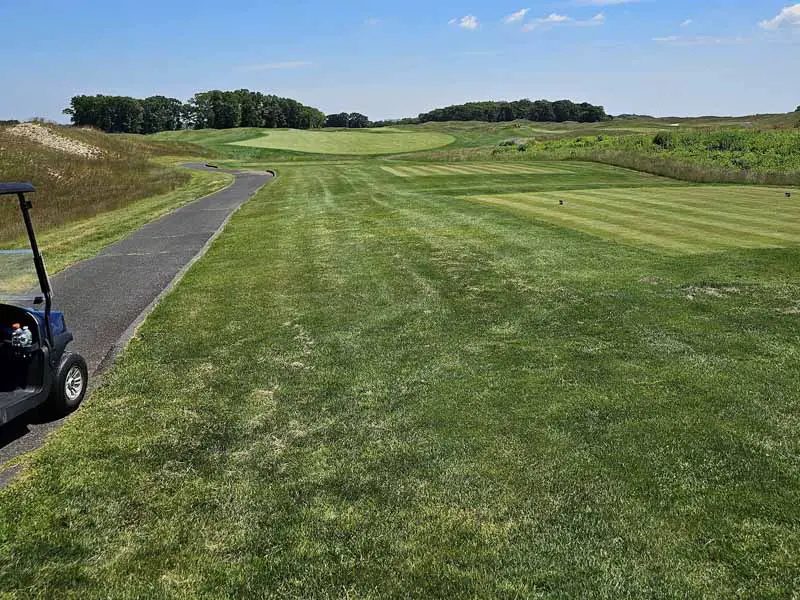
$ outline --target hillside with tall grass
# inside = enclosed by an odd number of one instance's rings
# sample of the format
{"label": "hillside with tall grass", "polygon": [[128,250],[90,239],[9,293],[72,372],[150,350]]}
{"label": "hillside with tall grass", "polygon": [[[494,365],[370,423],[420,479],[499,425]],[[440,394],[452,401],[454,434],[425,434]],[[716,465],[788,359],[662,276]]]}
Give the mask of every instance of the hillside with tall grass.
{"label": "hillside with tall grass", "polygon": [[[612,137],[601,135],[564,140],[534,141],[528,144],[524,153],[536,158],[592,160],[695,182],[719,182],[788,185],[800,182],[800,129],[767,131],[742,130],[708,131],[664,131],[651,135],[636,135]],[[519,148],[506,148],[501,153],[515,150],[519,153]]]}
{"label": "hillside with tall grass", "polygon": [[[175,155],[187,156],[198,155],[201,149],[193,145],[152,141],[131,136],[113,136],[93,130],[37,125],[28,128],[35,133],[26,137],[12,126],[0,127],[0,181],[31,181],[37,188],[34,216],[37,227],[42,231],[81,219],[124,207],[137,200],[169,192],[187,184],[191,178],[188,173],[154,161],[157,157]],[[0,205],[0,243],[18,237],[22,232],[13,201],[2,201]]]}

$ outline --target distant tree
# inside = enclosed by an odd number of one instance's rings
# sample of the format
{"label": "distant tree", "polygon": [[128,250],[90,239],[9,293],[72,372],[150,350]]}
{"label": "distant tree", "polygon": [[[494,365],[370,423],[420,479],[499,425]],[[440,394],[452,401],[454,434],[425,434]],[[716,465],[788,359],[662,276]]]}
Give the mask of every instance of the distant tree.
{"label": "distant tree", "polygon": [[534,102],[528,116],[530,120],[541,122],[552,122],[556,120],[555,113],[553,109],[553,105],[551,102],[544,100],[539,100]]}
{"label": "distant tree", "polygon": [[347,126],[349,128],[357,129],[360,128],[366,128],[370,126],[369,118],[365,115],[355,112],[348,115]]}
{"label": "distant tree", "polygon": [[62,112],[70,116],[74,125],[95,127],[107,132],[122,133],[141,133],[144,115],[143,101],[128,97],[96,95],[97,96],[77,96],[72,99],[71,106]]}
{"label": "distant tree", "polygon": [[578,108],[571,100],[559,100],[554,102],[553,103],[553,109],[555,116],[555,122],[578,121]]}
{"label": "distant tree", "polygon": [[214,128],[223,129],[239,127],[284,127],[310,129],[324,127],[326,115],[317,109],[305,106],[295,100],[242,89],[234,91],[214,90],[196,93],[186,104],[177,99],[160,96],[154,96],[141,100],[134,98],[98,95],[94,96],[76,96],[63,112],[70,116],[74,125],[95,127],[107,132],[146,133],[179,129],[185,126],[197,129]]}
{"label": "distant tree", "polygon": [[331,114],[326,117],[325,126],[326,127],[344,128],[348,127],[349,113],[344,113]]}
{"label": "distant tree", "polygon": [[796,112],[800,112],[800,106],[799,104],[795,111]]}
{"label": "distant tree", "polygon": [[235,101],[239,103],[240,123],[240,127],[262,127],[262,121],[259,107],[263,98],[263,94],[243,89],[233,93],[236,95]]}
{"label": "distant tree", "polygon": [[172,131],[181,129],[183,122],[183,103],[179,100],[162,96],[155,96],[143,99],[142,104],[143,113],[142,120],[141,133],[148,134],[155,133],[161,131]]}
{"label": "distant tree", "polygon": [[562,100],[555,102],[544,100],[538,100],[534,102],[528,99],[524,99],[511,102],[475,102],[435,109],[427,113],[419,114],[418,122],[441,121],[472,121],[507,122],[519,119],[526,119],[545,122],[552,121],[562,122],[572,120],[584,122],[594,122],[609,119],[603,107],[584,103],[577,105],[569,100]]}

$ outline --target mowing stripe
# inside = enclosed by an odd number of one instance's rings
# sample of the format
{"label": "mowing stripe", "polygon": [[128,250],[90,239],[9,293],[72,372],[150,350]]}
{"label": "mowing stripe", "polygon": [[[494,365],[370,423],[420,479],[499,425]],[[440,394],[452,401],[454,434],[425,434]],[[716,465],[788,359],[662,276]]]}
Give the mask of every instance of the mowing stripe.
{"label": "mowing stripe", "polygon": [[513,175],[519,174],[519,172],[506,166],[502,165],[483,165],[483,168],[487,170],[492,174]]}
{"label": "mowing stripe", "polygon": [[[719,221],[739,223],[746,225],[759,224],[770,228],[769,234],[782,232],[800,242],[800,230],[794,220],[766,218],[762,217],[764,211],[757,211],[758,216],[743,214],[739,208],[734,212],[722,210],[705,209],[690,205],[658,200],[638,198],[634,201],[628,197],[627,204],[654,206],[671,211],[678,211],[685,213],[714,217]],[[594,190],[592,196],[608,197],[609,203],[626,204],[626,198],[620,194],[608,192],[607,196],[605,191]]]}
{"label": "mowing stripe", "polygon": [[[776,190],[767,188],[747,188],[743,189],[731,187],[723,187],[715,188],[727,194],[724,200],[713,200],[708,197],[709,187],[698,187],[694,187],[653,190],[651,195],[662,196],[668,196],[673,202],[689,205],[706,206],[710,205],[727,206],[736,206],[748,211],[764,215],[764,207],[775,208],[775,200]],[[796,217],[800,217],[800,206],[791,204],[783,204],[780,208]],[[678,196],[673,193],[680,190],[685,191],[683,195]]]}
{"label": "mowing stripe", "polygon": [[604,222],[542,207],[537,207],[512,201],[502,197],[469,196],[462,199],[509,208],[532,214],[547,222],[592,234],[605,238],[619,239],[623,241],[649,245],[685,253],[692,253],[717,250],[716,246],[699,244],[696,240],[681,241],[675,237],[665,237],[660,229],[655,234],[641,227],[633,227],[625,223]]}
{"label": "mowing stripe", "polygon": [[532,174],[548,174],[554,172],[559,172],[554,170],[538,167],[534,167],[526,165],[513,165],[509,164],[504,166],[511,172],[517,173]]}
{"label": "mowing stripe", "polygon": [[481,165],[471,165],[471,168],[476,172],[480,174],[493,174],[493,172],[489,166]]}
{"label": "mowing stripe", "polygon": [[[486,198],[478,197],[472,199],[507,206],[538,215],[543,219],[565,224],[589,232],[609,233],[610,229],[619,228],[618,234],[630,240],[693,252],[736,247],[784,247],[800,243],[800,205],[783,202],[783,191],[778,192],[775,188],[756,188],[740,186],[687,186],[681,187],[640,189],[616,188],[554,192],[505,194]],[[557,200],[566,200],[571,204],[567,207],[557,208]],[[779,206],[778,210],[764,210],[765,205],[771,208]],[[637,237],[634,232],[644,233]]]}
{"label": "mowing stripe", "polygon": [[487,175],[556,174],[573,174],[572,171],[563,170],[547,167],[541,167],[525,165],[504,163],[462,163],[457,165],[451,164],[392,166],[394,167],[380,166],[383,170],[393,175],[406,178],[411,177],[446,176],[454,174],[465,175]]}
{"label": "mowing stripe", "polygon": [[[764,209],[754,205],[754,200],[758,197],[747,191],[736,191],[735,195],[739,196],[744,193],[748,193],[748,201],[727,199],[723,202],[711,202],[706,198],[697,194],[707,194],[708,188],[695,188],[649,189],[647,200],[630,197],[631,191],[617,188],[608,188],[603,191],[614,193],[622,198],[627,197],[633,202],[659,202],[666,205],[673,205],[677,207],[684,207],[688,210],[710,211],[715,210],[720,211],[724,214],[730,214],[731,210],[742,217],[753,215],[751,218],[770,221],[769,214],[774,214],[773,223],[795,223],[800,227],[800,207],[788,207],[778,215],[771,211],[767,213]],[[768,190],[772,197],[775,190]]]}
{"label": "mowing stripe", "polygon": [[[577,204],[583,214],[588,213],[597,216],[597,220],[624,223],[635,220],[640,228],[646,223],[648,230],[667,230],[680,231],[682,238],[692,240],[709,239],[718,240],[723,247],[745,246],[750,247],[779,246],[784,244],[786,240],[768,235],[760,235],[741,227],[730,227],[707,220],[700,221],[654,210],[639,210],[628,207],[622,212],[591,202],[587,194],[575,199],[576,204],[584,200],[584,205]],[[531,202],[531,195],[511,194],[509,196],[513,201]],[[536,194],[537,198],[552,198],[554,204],[560,196],[556,194]],[[665,219],[653,219],[654,214],[660,213]],[[742,239],[741,234],[749,235],[749,239]],[[536,204],[534,208],[538,209],[540,205]],[[708,227],[703,227],[703,222]]]}
{"label": "mowing stripe", "polygon": [[464,170],[459,167],[451,165],[440,165],[440,168],[448,174],[472,174]]}
{"label": "mowing stripe", "polygon": [[516,172],[535,174],[572,174],[572,171],[565,170],[549,167],[541,167],[528,165],[514,164],[507,164],[506,167]]}
{"label": "mowing stripe", "polygon": [[410,176],[402,172],[397,169],[391,167],[381,166],[381,169],[391,174],[396,176],[406,178]]}
{"label": "mowing stripe", "polygon": [[591,192],[577,199],[576,202],[585,201],[595,206],[599,205],[619,208],[622,212],[640,215],[644,217],[661,216],[665,222],[682,222],[687,223],[691,226],[698,225],[706,225],[710,230],[727,231],[746,234],[752,237],[758,237],[768,240],[795,242],[799,241],[797,234],[790,231],[782,232],[770,231],[747,225],[734,223],[723,215],[717,218],[705,212],[700,211],[700,216],[683,215],[667,208],[636,208],[630,200],[606,198],[602,192]]}
{"label": "mowing stripe", "polygon": [[409,167],[410,170],[411,168],[416,176],[420,177],[437,176],[442,174],[437,170],[435,166],[420,165],[416,165],[413,167]]}
{"label": "mowing stripe", "polygon": [[[721,249],[733,247],[773,247],[785,245],[785,241],[761,238],[761,241],[742,238],[741,233],[728,234],[712,229],[696,228],[690,220],[688,225],[680,222],[648,219],[651,215],[638,210],[638,214],[623,213],[588,204],[581,207],[581,216],[586,217],[593,216],[594,222],[615,223],[651,233],[660,236],[664,239],[680,239],[699,246]],[[530,198],[523,195],[505,195],[501,198],[509,197],[510,201],[522,206],[528,206],[532,212],[546,213],[557,219],[565,218],[576,215],[560,208],[551,209],[545,206],[532,203]],[[554,205],[558,196],[552,196]],[[712,242],[711,246],[700,242]]]}

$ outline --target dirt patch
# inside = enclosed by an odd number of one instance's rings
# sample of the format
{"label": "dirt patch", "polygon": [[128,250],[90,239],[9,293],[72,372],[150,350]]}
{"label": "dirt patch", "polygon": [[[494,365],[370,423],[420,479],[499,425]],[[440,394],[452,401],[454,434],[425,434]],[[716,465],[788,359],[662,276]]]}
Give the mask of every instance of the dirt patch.
{"label": "dirt patch", "polygon": [[702,296],[721,299],[733,295],[740,293],[740,289],[732,286],[720,287],[706,286],[700,287],[694,286],[690,286],[684,289],[687,293],[686,297],[690,300],[694,300],[697,296]]}
{"label": "dirt patch", "polygon": [[79,156],[89,159],[96,159],[101,158],[104,154],[102,150],[94,146],[59,135],[52,130],[36,123],[23,123],[10,128],[7,133],[18,137],[22,137],[56,150]]}

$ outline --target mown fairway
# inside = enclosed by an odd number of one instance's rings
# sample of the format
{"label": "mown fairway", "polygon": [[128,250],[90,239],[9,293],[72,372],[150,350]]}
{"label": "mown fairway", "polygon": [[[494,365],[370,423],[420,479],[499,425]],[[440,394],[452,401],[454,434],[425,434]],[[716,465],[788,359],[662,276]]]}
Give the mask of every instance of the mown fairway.
{"label": "mown fairway", "polygon": [[442,165],[437,164],[406,166],[401,165],[381,166],[384,171],[400,177],[419,177],[465,175],[498,175],[571,174],[571,171],[561,165],[544,166],[540,164],[479,163],[454,164]]}
{"label": "mown fairway", "polygon": [[444,133],[430,132],[406,132],[394,130],[386,131],[378,128],[377,130],[306,131],[294,130],[264,130],[260,136],[240,141],[231,142],[232,145],[266,149],[272,149],[319,154],[364,155],[373,155],[412,152],[446,146],[456,139]]}
{"label": "mown fairway", "polygon": [[570,191],[502,194],[487,196],[467,196],[463,199],[510,208],[552,223],[622,241],[658,247],[664,250],[682,252],[705,252],[744,247],[762,248],[800,244],[800,192],[787,199],[783,189],[748,186],[700,186],[694,187],[597,189]]}
{"label": "mown fairway", "polygon": [[[0,589],[24,597],[274,597],[329,598],[425,597],[786,598],[800,588],[800,412],[798,408],[800,257],[796,239],[785,239],[785,248],[716,248],[714,253],[671,253],[621,237],[588,234],[543,212],[489,205],[484,199],[512,197],[524,207],[568,196],[566,210],[587,210],[604,200],[606,212],[583,213],[597,220],[634,210],[623,203],[659,199],[655,221],[665,220],[674,200],[694,220],[703,206],[721,220],[726,204],[711,201],[703,189],[602,166],[565,163],[539,165],[560,172],[399,177],[381,168],[414,163],[278,164],[279,179],[243,208],[209,253],[155,312],[101,389],[33,459],[26,474],[0,495]],[[752,201],[741,196],[729,205],[741,216]],[[783,220],[772,213],[753,217],[753,227],[767,227],[763,219]],[[768,190],[753,190],[756,201],[767,203]]]}

